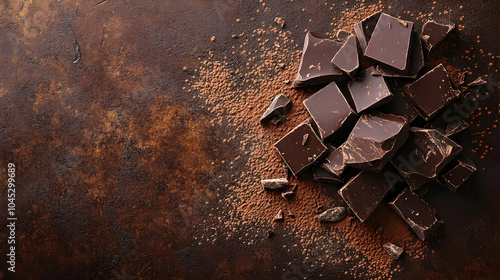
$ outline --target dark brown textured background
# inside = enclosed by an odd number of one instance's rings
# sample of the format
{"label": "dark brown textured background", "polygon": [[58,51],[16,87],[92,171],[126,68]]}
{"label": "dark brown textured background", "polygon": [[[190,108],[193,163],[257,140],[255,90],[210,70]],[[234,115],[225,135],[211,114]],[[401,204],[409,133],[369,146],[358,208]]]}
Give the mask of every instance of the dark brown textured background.
{"label": "dark brown textured background", "polygon": [[[181,70],[183,66],[195,68],[199,57],[206,57],[209,50],[224,53],[230,46],[231,34],[253,29],[246,19],[261,5],[256,1],[219,0],[159,1],[0,1],[0,192],[0,218],[6,219],[6,170],[8,161],[17,164],[17,229],[18,253],[16,279],[282,279],[284,269],[299,253],[266,243],[246,247],[233,238],[197,248],[191,234],[201,227],[216,200],[214,195],[225,190],[215,187],[226,182],[217,175],[242,172],[242,165],[230,171],[210,162],[227,159],[236,147],[219,141],[227,134],[225,127],[208,125],[209,113],[181,89],[188,76]],[[398,277],[410,279],[498,279],[500,275],[500,206],[498,133],[494,132],[483,139],[495,148],[484,159],[474,156],[479,170],[455,196],[441,189],[432,189],[427,198],[447,224],[439,232],[441,239],[428,245],[436,252],[418,263],[402,260],[403,270]],[[466,27],[455,49],[442,54],[446,57],[457,57],[457,67],[476,63],[459,58],[472,45],[500,56],[500,41],[498,37],[500,1],[439,1],[434,12],[464,5],[463,16]],[[266,3],[285,17],[295,40],[301,43],[305,27],[323,34],[329,30],[332,14],[342,12],[344,4],[340,1],[332,12],[319,1],[270,1]],[[382,1],[396,16],[404,11],[429,12],[431,2]],[[321,273],[327,279],[344,279],[337,268],[326,265],[320,268],[303,271],[303,275],[316,280]],[[494,108],[493,115],[484,116],[484,124],[497,119],[499,99],[497,89],[482,105]],[[475,74],[490,74],[495,81],[500,81],[500,74],[487,65],[490,61],[477,59]],[[7,230],[3,227],[0,231],[0,259],[5,260]],[[255,261],[263,246],[272,251],[272,261]],[[473,127],[458,141],[469,150],[471,135],[479,130]],[[2,260],[0,278],[13,278]],[[271,14],[259,19],[271,22],[275,17]],[[235,28],[235,18],[242,18],[242,24]],[[458,23],[458,19],[447,15],[447,19]],[[216,43],[209,42],[212,35],[217,37]]]}

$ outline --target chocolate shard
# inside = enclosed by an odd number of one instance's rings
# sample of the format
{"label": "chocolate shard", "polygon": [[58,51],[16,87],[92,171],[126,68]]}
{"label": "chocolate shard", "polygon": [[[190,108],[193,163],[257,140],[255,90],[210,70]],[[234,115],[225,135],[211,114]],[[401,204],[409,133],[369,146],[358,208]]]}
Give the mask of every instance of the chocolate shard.
{"label": "chocolate shard", "polygon": [[318,166],[313,166],[312,168],[314,181],[337,184],[339,183],[343,183],[343,179]]}
{"label": "chocolate shard", "polygon": [[352,79],[353,79],[356,74],[359,67],[359,59],[358,55],[356,37],[352,35],[345,39],[345,43],[343,45],[335,55],[331,61],[333,64],[345,73]]}
{"label": "chocolate shard", "polygon": [[353,123],[356,117],[356,113],[352,109],[338,87],[334,81],[302,102],[311,116],[319,132],[321,139],[326,140],[333,138],[335,136],[340,134],[345,131],[348,126]]}
{"label": "chocolate shard", "polygon": [[349,180],[338,192],[349,207],[359,219],[362,222],[368,219],[382,200],[392,187],[391,183],[381,174],[373,173],[362,171],[359,174]]}
{"label": "chocolate shard", "polygon": [[483,80],[482,77],[478,77],[478,78],[468,84],[467,83],[467,87],[473,87],[487,84],[487,81]]}
{"label": "chocolate shard", "polygon": [[381,12],[377,12],[356,23],[354,26],[354,30],[355,32],[361,48],[363,52],[364,52],[372,36],[372,34],[374,30],[379,18],[382,13]]}
{"label": "chocolate shard", "polygon": [[382,12],[364,53],[365,56],[377,62],[394,69],[403,73],[407,73],[409,63],[408,63],[410,55],[411,39],[413,31],[413,23],[405,20],[406,26],[400,23],[398,19]]}
{"label": "chocolate shard", "polygon": [[449,25],[445,24],[441,24],[434,21],[427,21],[422,28],[421,36],[424,43],[424,47],[429,51],[429,53],[433,51],[451,32],[455,28],[455,24],[451,24]]}
{"label": "chocolate shard", "polygon": [[276,221],[283,221],[284,217],[283,216],[283,211],[281,210],[280,209],[274,217],[273,220]]}
{"label": "chocolate shard", "polygon": [[297,187],[298,186],[294,185],[293,188],[285,192],[282,192],[281,195],[284,199],[288,200],[294,197],[295,196],[295,192]]}
{"label": "chocolate shard", "polygon": [[290,100],[285,96],[282,94],[278,94],[273,100],[267,109],[262,116],[260,120],[261,124],[272,119],[276,119],[283,120],[291,104]]}
{"label": "chocolate shard", "polygon": [[342,46],[342,43],[335,40],[329,40],[310,32],[309,31],[306,35],[301,59],[297,75],[293,83],[293,87],[300,87],[312,85],[329,83],[333,81],[338,81],[345,80],[346,78],[342,71],[335,66],[330,62],[332,59]]}
{"label": "chocolate shard", "polygon": [[321,163],[320,161],[319,167],[328,172],[337,178],[341,181],[343,181],[341,178],[346,166],[344,162],[344,154],[341,147],[337,149],[332,146],[327,145],[330,153],[329,153]]}
{"label": "chocolate shard", "polygon": [[376,113],[372,114],[365,114],[361,116],[352,131],[347,140],[342,146],[343,157],[345,165],[354,167],[363,170],[371,172],[381,172],[386,163],[389,162],[398,149],[402,147],[408,137],[409,126],[407,120],[403,117],[390,114]]}
{"label": "chocolate shard", "polygon": [[[309,121],[306,121],[296,127],[284,136],[277,142],[275,143],[275,147],[280,155],[288,166],[291,172],[297,177],[310,166],[327,154],[327,148],[318,137],[315,133],[310,124]],[[303,146],[302,143],[305,134],[309,134],[307,142]]]}
{"label": "chocolate shard", "polygon": [[399,259],[402,254],[404,251],[404,249],[403,248],[396,245],[388,242],[383,245],[384,248],[389,255],[391,257],[395,260]]}
{"label": "chocolate shard", "polygon": [[455,91],[453,88],[447,73],[443,65],[439,64],[416,81],[404,87],[404,94],[419,112],[422,117],[427,121],[437,114],[441,109],[455,100],[459,97],[459,92]]}
{"label": "chocolate shard", "polygon": [[344,207],[335,207],[325,211],[320,214],[319,214],[318,218],[319,222],[336,222],[340,221],[346,217],[347,215],[347,209]]}
{"label": "chocolate shard", "polygon": [[269,190],[274,190],[281,189],[287,186],[288,186],[289,182],[288,182],[287,178],[278,178],[276,179],[265,179],[261,180],[261,184],[264,189]]}
{"label": "chocolate shard", "polygon": [[406,85],[402,79],[398,79],[386,78],[385,81],[390,90],[393,95],[392,100],[378,108],[380,112],[392,114],[401,116],[405,117],[408,121],[410,123],[416,119],[419,115],[419,113],[414,107],[411,103],[403,94],[402,88]]}
{"label": "chocolate shard", "polygon": [[461,185],[474,173],[477,169],[474,163],[471,159],[461,153],[442,173],[439,179],[443,186],[452,192],[456,192]]}
{"label": "chocolate shard", "polygon": [[398,71],[392,69],[388,67],[384,67],[383,65],[377,65],[375,69],[374,74],[381,75],[385,77],[404,78],[416,78],[418,74],[422,69],[425,65],[422,43],[419,36],[418,32],[414,31],[412,35],[410,55],[408,69],[408,73],[402,73]]}
{"label": "chocolate shard", "polygon": [[348,87],[355,106],[356,112],[360,113],[365,110],[376,107],[380,106],[387,103],[391,100],[393,96],[385,82],[384,77],[380,76],[372,75],[375,68],[369,68],[360,73],[359,78],[349,83]]}
{"label": "chocolate shard", "polygon": [[444,135],[449,138],[456,136],[458,134],[466,129],[470,127],[470,126],[466,121],[462,120],[459,122],[453,122],[447,123],[446,129]]}
{"label": "chocolate shard", "polygon": [[432,180],[436,179],[438,175],[448,163],[452,161],[462,150],[462,147],[443,135],[437,129],[427,129],[412,127],[407,141],[403,147],[397,151],[396,155],[392,159],[392,164],[397,168],[399,172],[404,178],[412,190],[416,190],[424,184]]}
{"label": "chocolate shard", "polygon": [[433,208],[418,196],[413,193],[407,188],[402,192],[391,202],[389,202],[390,207],[402,218],[404,219],[422,241],[426,240],[434,230],[440,226],[443,222],[437,219],[435,209]]}

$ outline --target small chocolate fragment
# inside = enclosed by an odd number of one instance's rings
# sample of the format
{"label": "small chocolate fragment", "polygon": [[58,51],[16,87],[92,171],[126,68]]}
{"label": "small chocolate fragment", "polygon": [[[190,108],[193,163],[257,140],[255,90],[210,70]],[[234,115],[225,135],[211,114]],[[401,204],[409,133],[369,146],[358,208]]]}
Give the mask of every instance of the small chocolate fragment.
{"label": "small chocolate fragment", "polygon": [[325,211],[320,214],[319,214],[318,218],[319,222],[336,222],[340,221],[346,217],[347,215],[347,209],[344,207],[335,207]]}
{"label": "small chocolate fragment", "polygon": [[399,259],[403,252],[404,251],[403,248],[391,243],[385,243],[383,246],[387,253],[395,260]]}
{"label": "small chocolate fragment", "polygon": [[467,83],[467,87],[473,87],[487,84],[487,81],[483,80],[482,77],[478,77],[477,79],[473,81],[468,84]]}
{"label": "small chocolate fragment", "polygon": [[278,94],[274,99],[260,119],[260,122],[263,123],[269,120],[276,119],[277,119],[282,122],[287,119],[286,118],[285,116],[291,104],[290,100],[285,96],[282,94]]}
{"label": "small chocolate fragment", "polygon": [[348,87],[355,106],[356,112],[359,113],[367,109],[373,108],[387,103],[391,100],[393,96],[385,82],[384,77],[372,75],[374,68],[369,68],[360,73],[359,77],[360,79],[355,80],[349,83]]}
{"label": "small chocolate fragment", "polygon": [[362,222],[369,218],[386,194],[388,193],[392,186],[382,174],[372,173],[364,171],[361,171],[358,175],[350,179],[338,192],[342,197],[349,207],[360,220]]}
{"label": "small chocolate fragment", "polygon": [[282,221],[284,219],[283,215],[283,211],[281,210],[279,210],[277,214],[274,216],[273,220],[276,221]]}
{"label": "small chocolate fragment", "polygon": [[422,43],[419,36],[418,32],[414,30],[411,41],[412,46],[411,46],[409,62],[408,69],[408,73],[405,74],[382,65],[377,65],[375,69],[374,74],[381,75],[385,77],[412,78],[416,78],[421,69],[425,66],[424,56],[423,52]]}
{"label": "small chocolate fragment", "polygon": [[272,238],[274,235],[274,231],[270,230],[269,229],[266,233],[266,235],[268,238]]}
{"label": "small chocolate fragment", "polygon": [[443,222],[437,219],[435,209],[433,208],[418,196],[412,193],[410,189],[407,188],[401,193],[391,202],[388,203],[398,215],[405,220],[421,240],[425,240],[436,228],[440,226]]}
{"label": "small chocolate fragment", "polygon": [[333,81],[338,81],[345,80],[346,78],[342,71],[331,63],[332,59],[342,46],[342,43],[334,40],[326,39],[308,31],[306,35],[301,59],[297,75],[293,83],[293,87],[300,87],[312,85],[329,83]]}
{"label": "small chocolate fragment", "polygon": [[[315,133],[308,120],[296,127],[284,136],[277,142],[275,143],[275,147],[296,178],[305,170],[312,165],[316,161],[321,159],[327,153],[327,149]],[[302,146],[302,142],[305,134],[309,134],[307,142]]]}
{"label": "small chocolate fragment", "polygon": [[361,116],[352,131],[347,140],[342,146],[343,157],[345,165],[354,167],[363,170],[371,172],[380,172],[388,161],[389,162],[398,149],[402,147],[408,137],[409,126],[407,120],[403,117],[390,114],[376,113],[378,114],[365,114]]}
{"label": "small chocolate fragment", "polygon": [[274,190],[281,189],[287,186],[288,186],[289,182],[288,182],[287,178],[278,178],[276,179],[265,179],[261,180],[261,184],[264,189],[270,190]]}
{"label": "small chocolate fragment", "polygon": [[307,142],[309,135],[310,134],[304,134],[302,142],[303,147]]}
{"label": "small chocolate fragment", "polygon": [[394,79],[389,78],[385,79],[386,83],[390,90],[393,95],[392,100],[377,109],[382,112],[401,116],[405,117],[408,121],[410,123],[415,120],[417,116],[419,116],[418,112],[407,98],[403,94],[402,87],[406,84],[400,79]]}
{"label": "small chocolate fragment", "polygon": [[289,209],[288,214],[288,216],[292,218],[295,218],[295,216]]}
{"label": "small chocolate fragment", "polygon": [[356,40],[355,36],[352,35],[345,39],[345,43],[343,45],[333,58],[331,62],[341,70],[347,74],[351,79],[355,76],[359,67],[359,60]]}
{"label": "small chocolate fragment", "polygon": [[416,81],[404,87],[404,93],[405,95],[419,112],[426,121],[430,119],[438,113],[441,109],[455,100],[460,96],[453,88],[447,73],[443,65],[439,64]]}
{"label": "small chocolate fragment", "polygon": [[319,132],[321,139],[325,140],[333,138],[335,135],[339,135],[346,127],[354,121],[356,115],[339,89],[335,82],[333,82],[320,90],[303,101],[304,105],[311,116]]}
{"label": "small chocolate fragment", "polygon": [[450,170],[444,170],[442,175],[440,176],[440,180],[446,188],[452,192],[456,192],[459,187],[474,173],[477,169],[473,161],[469,158],[462,154],[453,161],[455,162],[450,163],[451,167],[447,168]]}
{"label": "small chocolate fragment", "polygon": [[342,181],[342,175],[345,169],[344,156],[341,146],[337,149],[332,146],[328,145],[327,145],[330,153],[326,156],[324,160],[318,166],[327,171],[337,178],[341,181]]}
{"label": "small chocolate fragment", "polygon": [[382,13],[373,32],[372,36],[366,48],[364,55],[369,58],[375,61],[383,64],[403,73],[407,73],[409,63],[408,63],[410,55],[411,39],[413,31],[413,22],[406,21],[406,26],[400,23],[400,20],[384,13]]}
{"label": "small chocolate fragment", "polygon": [[421,35],[424,42],[424,46],[429,52],[429,53],[433,51],[436,47],[438,45],[446,38],[455,27],[455,24],[447,25],[438,23],[434,21],[428,21],[423,25]]}
{"label": "small chocolate fragment", "polygon": [[462,151],[462,147],[443,135],[437,129],[427,129],[412,127],[407,141],[403,147],[397,151],[396,155],[392,159],[393,164],[404,178],[412,190],[416,190],[425,183],[436,178],[446,165],[450,162]]}
{"label": "small chocolate fragment", "polygon": [[314,181],[329,183],[335,183],[333,184],[339,183],[343,183],[343,181],[341,178],[318,166],[313,166],[312,168]]}
{"label": "small chocolate fragment", "polygon": [[364,52],[372,36],[372,34],[375,28],[379,18],[382,13],[381,12],[377,12],[356,23],[354,26],[354,30],[355,32],[361,48],[363,52]]}
{"label": "small chocolate fragment", "polygon": [[274,23],[275,21],[282,29],[285,25],[285,22],[283,18],[279,17],[277,17],[274,19]]}
{"label": "small chocolate fragment", "polygon": [[295,184],[292,189],[288,191],[281,193],[281,195],[284,199],[288,200],[292,198],[293,198],[294,194],[295,196],[295,191],[297,187]]}
{"label": "small chocolate fragment", "polygon": [[285,162],[283,165],[284,178],[289,178],[290,174],[290,170],[286,164]]}
{"label": "small chocolate fragment", "polygon": [[453,122],[447,123],[446,129],[444,135],[449,138],[450,138],[458,134],[466,129],[470,127],[470,126],[466,121],[462,120],[460,122],[456,122],[456,123]]}

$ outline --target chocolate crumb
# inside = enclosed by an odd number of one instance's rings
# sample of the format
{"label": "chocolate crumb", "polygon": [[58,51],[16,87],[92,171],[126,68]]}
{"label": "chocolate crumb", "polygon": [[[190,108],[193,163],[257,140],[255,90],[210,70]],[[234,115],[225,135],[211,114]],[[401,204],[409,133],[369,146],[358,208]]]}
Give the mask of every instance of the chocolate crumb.
{"label": "chocolate crumb", "polygon": [[281,210],[280,209],[276,215],[275,215],[273,219],[275,220],[273,221],[282,221],[284,219],[283,215],[283,211]]}
{"label": "chocolate crumb", "polygon": [[404,251],[403,248],[398,246],[391,243],[385,243],[383,246],[387,253],[395,260],[399,259],[403,252]]}
{"label": "chocolate crumb", "polygon": [[347,212],[345,207],[335,207],[325,211],[318,216],[318,220],[321,222],[336,222],[340,221],[346,217],[347,216]]}

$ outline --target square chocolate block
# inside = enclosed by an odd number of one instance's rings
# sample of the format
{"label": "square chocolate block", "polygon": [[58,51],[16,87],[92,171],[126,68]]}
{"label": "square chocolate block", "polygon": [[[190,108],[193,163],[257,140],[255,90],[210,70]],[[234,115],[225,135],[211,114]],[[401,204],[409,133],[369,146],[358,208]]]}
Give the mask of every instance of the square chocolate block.
{"label": "square chocolate block", "polygon": [[334,81],[328,85],[309,97],[303,101],[304,105],[311,116],[319,132],[321,139],[325,140],[332,139],[335,135],[339,135],[343,131],[351,124],[353,123],[356,117],[356,113],[352,109]]}
{"label": "square chocolate block", "polygon": [[293,83],[293,87],[300,87],[319,84],[325,84],[334,81],[338,81],[348,79],[343,72],[330,62],[340,49],[342,47],[342,43],[334,40],[329,40],[310,32],[308,32],[305,37],[304,45],[301,59],[297,75]]}
{"label": "square chocolate block", "polygon": [[410,55],[411,39],[413,31],[413,23],[408,21],[401,20],[386,14],[382,13],[373,32],[372,36],[366,48],[364,55],[378,63],[391,67],[396,70],[403,73],[407,73],[408,67],[408,63]]}
{"label": "square chocolate block", "polygon": [[378,76],[372,75],[375,68],[369,68],[360,73],[359,78],[349,83],[348,87],[355,106],[356,112],[359,113],[367,109],[377,107],[389,102],[392,99],[393,95],[390,91],[385,81],[383,76],[377,75]]}
{"label": "square chocolate block", "polygon": [[446,188],[452,192],[456,192],[459,187],[474,173],[477,169],[473,161],[469,158],[462,154],[460,154],[455,160],[446,167],[439,179],[443,184]]}
{"label": "square chocolate block", "polygon": [[435,49],[451,32],[455,28],[455,24],[445,25],[447,24],[441,24],[434,21],[428,21],[423,25],[421,35],[424,42],[424,46],[429,52],[429,53]]}
{"label": "square chocolate block", "polygon": [[441,63],[416,81],[404,87],[404,94],[419,112],[422,117],[427,121],[436,115],[441,109],[455,100],[459,97],[460,92],[453,89],[452,85],[445,68]]}
{"label": "square chocolate block", "polygon": [[349,180],[338,192],[349,207],[359,219],[362,222],[368,219],[382,200],[392,187],[389,181],[381,174],[379,174],[362,171],[359,174]]}
{"label": "square chocolate block", "polygon": [[309,120],[296,127],[275,143],[275,147],[295,177],[297,177],[304,171],[327,153],[327,148],[318,137],[310,125]]}
{"label": "square chocolate block", "polygon": [[411,190],[407,188],[402,192],[391,202],[388,203],[398,215],[404,219],[422,241],[428,238],[431,233],[440,226],[443,222],[436,218],[436,210],[419,197],[410,191]]}
{"label": "square chocolate block", "polygon": [[409,126],[407,120],[403,117],[390,114],[376,113],[372,114],[363,114],[359,119],[345,143],[341,146],[345,165],[371,172],[380,172],[386,164],[403,145],[408,137]]}
{"label": "square chocolate block", "polygon": [[396,154],[392,159],[392,163],[398,170],[405,179],[412,190],[416,190],[421,186],[431,180],[437,179],[438,175],[448,163],[452,161],[462,151],[462,147],[443,135],[437,129],[427,129],[411,127],[408,139],[403,147],[398,150]]}

